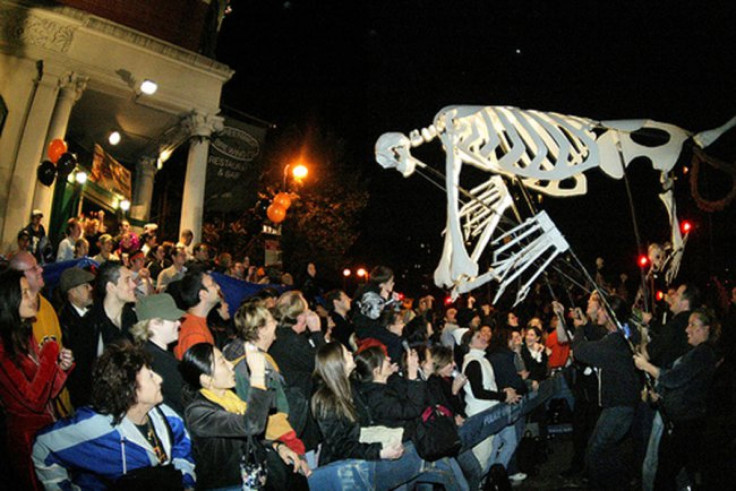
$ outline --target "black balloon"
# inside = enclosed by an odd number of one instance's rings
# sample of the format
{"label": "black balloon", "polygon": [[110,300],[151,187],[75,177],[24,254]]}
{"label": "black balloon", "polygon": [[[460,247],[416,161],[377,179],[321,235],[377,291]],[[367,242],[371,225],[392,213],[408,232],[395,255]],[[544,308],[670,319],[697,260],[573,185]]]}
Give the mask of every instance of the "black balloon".
{"label": "black balloon", "polygon": [[50,160],[46,160],[41,163],[37,169],[37,177],[39,181],[43,185],[48,187],[53,183],[56,173],[56,167]]}
{"label": "black balloon", "polygon": [[266,217],[266,211],[270,205],[270,200],[266,199],[267,198],[263,198],[256,202],[254,208],[254,212],[256,216],[262,219]]}
{"label": "black balloon", "polygon": [[62,154],[57,162],[58,170],[60,177],[65,178],[73,171],[77,164],[77,160],[76,156],[72,153],[67,152]]}

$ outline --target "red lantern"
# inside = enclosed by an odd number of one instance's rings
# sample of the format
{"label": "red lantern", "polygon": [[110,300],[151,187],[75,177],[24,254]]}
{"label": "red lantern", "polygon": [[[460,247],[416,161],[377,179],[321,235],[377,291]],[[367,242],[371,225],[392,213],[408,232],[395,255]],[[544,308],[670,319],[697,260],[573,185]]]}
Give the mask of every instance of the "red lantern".
{"label": "red lantern", "polygon": [[285,219],[286,215],[286,209],[276,203],[272,203],[267,210],[267,216],[269,220],[276,224],[281,223]]}
{"label": "red lantern", "polygon": [[276,194],[273,200],[273,203],[280,206],[286,210],[288,210],[291,204],[291,199],[288,193],[284,192],[279,192],[281,193]]}
{"label": "red lantern", "polygon": [[49,145],[47,153],[49,158],[51,162],[56,163],[60,159],[61,155],[67,152],[67,146],[65,142],[61,139],[58,138],[51,141]]}

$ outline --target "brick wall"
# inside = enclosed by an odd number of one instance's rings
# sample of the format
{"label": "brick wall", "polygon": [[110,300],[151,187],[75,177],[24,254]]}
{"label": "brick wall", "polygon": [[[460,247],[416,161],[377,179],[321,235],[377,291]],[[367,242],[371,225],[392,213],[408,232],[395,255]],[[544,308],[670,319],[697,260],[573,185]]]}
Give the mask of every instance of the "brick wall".
{"label": "brick wall", "polygon": [[56,0],[61,4],[91,13],[166,41],[195,52],[199,50],[208,4],[201,0]]}

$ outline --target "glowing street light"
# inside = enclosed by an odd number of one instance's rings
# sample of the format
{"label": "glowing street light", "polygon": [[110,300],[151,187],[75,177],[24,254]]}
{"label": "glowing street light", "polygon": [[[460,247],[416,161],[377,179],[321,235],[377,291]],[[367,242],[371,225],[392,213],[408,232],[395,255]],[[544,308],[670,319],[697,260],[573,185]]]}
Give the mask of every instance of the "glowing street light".
{"label": "glowing street light", "polygon": [[304,164],[300,163],[294,164],[290,163],[285,166],[283,174],[283,190],[286,191],[287,189],[287,181],[290,168],[293,179],[300,183],[308,174],[308,168]]}
{"label": "glowing street light", "polygon": [[120,143],[121,139],[121,135],[118,131],[114,131],[109,134],[108,139],[109,143],[114,146]]}
{"label": "glowing street light", "polygon": [[343,271],[343,276],[347,278],[348,277],[351,275],[351,270],[349,268],[345,268]]}
{"label": "glowing street light", "polygon": [[365,278],[367,275],[367,271],[363,268],[359,268],[356,272],[356,274],[358,277]]}
{"label": "glowing street light", "polygon": [[148,95],[152,95],[156,92],[158,88],[158,84],[154,81],[149,79],[146,79],[141,83],[140,88],[141,93]]}
{"label": "glowing street light", "polygon": [[80,171],[76,173],[75,178],[76,182],[81,185],[85,184],[88,178],[87,173],[83,171]]}
{"label": "glowing street light", "polygon": [[305,165],[301,164],[299,164],[292,170],[292,174],[295,179],[300,180],[304,178],[308,175],[308,169]]}

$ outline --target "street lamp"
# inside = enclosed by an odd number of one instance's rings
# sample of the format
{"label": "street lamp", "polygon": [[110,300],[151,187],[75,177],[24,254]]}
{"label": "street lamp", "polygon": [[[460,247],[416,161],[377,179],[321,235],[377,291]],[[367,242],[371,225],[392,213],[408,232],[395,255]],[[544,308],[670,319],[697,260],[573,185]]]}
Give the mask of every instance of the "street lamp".
{"label": "street lamp", "polygon": [[298,183],[308,175],[308,168],[304,164],[300,163],[294,164],[295,163],[290,163],[285,166],[283,174],[283,190],[286,191],[287,189],[287,179],[290,168],[292,172],[292,176]]}

